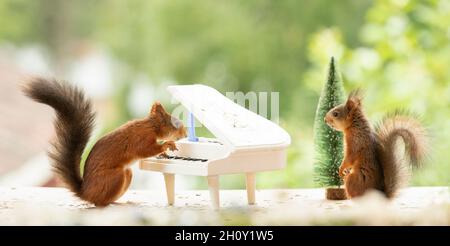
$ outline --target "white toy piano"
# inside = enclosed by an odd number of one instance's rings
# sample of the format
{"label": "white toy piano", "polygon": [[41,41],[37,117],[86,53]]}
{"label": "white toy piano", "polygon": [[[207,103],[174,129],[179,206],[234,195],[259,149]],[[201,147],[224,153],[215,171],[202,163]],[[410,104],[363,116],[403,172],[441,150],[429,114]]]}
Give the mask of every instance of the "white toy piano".
{"label": "white toy piano", "polygon": [[[168,90],[176,100],[180,102],[190,113],[187,126],[189,134],[188,138],[182,139],[176,142],[178,151],[168,151],[166,156],[157,156],[141,160],[139,164],[140,169],[160,172],[164,174],[168,203],[172,206],[175,197],[174,190],[175,174],[205,176],[207,180],[213,207],[218,208],[220,204],[219,195],[219,175],[242,173],[246,175],[246,184],[248,204],[255,204],[255,190],[256,184],[255,173],[265,171],[275,170],[284,168],[286,164],[286,155],[287,149],[290,144],[290,136],[285,130],[269,120],[235,103],[213,88],[199,84],[191,85],[169,86]],[[209,138],[195,137],[194,117],[217,138]]]}

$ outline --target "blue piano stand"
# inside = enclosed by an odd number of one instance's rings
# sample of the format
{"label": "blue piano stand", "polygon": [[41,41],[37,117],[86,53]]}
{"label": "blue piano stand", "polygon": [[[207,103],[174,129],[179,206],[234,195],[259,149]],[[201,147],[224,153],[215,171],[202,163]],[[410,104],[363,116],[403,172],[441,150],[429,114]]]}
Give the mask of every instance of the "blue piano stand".
{"label": "blue piano stand", "polygon": [[188,140],[192,142],[198,142],[198,138],[196,137],[195,130],[195,119],[192,113],[190,112],[188,115]]}

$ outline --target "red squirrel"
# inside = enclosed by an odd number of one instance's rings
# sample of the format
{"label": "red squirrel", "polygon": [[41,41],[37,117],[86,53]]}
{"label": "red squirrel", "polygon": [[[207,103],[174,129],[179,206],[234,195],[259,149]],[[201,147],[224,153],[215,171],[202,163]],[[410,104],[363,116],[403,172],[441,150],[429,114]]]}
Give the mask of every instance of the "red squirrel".
{"label": "red squirrel", "polygon": [[[394,197],[397,192],[407,181],[409,175],[410,167],[420,167],[428,154],[428,140],[426,131],[416,118],[404,113],[398,112],[388,115],[373,129],[363,112],[359,90],[350,93],[346,102],[333,108],[327,113],[324,120],[329,126],[338,131],[344,132],[344,157],[339,169],[339,174],[344,180],[344,184],[347,197],[350,198],[361,196],[369,189],[375,189],[381,191],[389,198]],[[399,138],[403,140],[405,147],[405,151],[408,155],[409,163],[405,163],[403,159],[399,157],[400,153],[396,143]]]}
{"label": "red squirrel", "polygon": [[[132,177],[132,173],[129,165],[135,160],[153,156],[163,153],[167,150],[177,150],[174,141],[186,136],[186,131],[181,121],[168,114],[160,103],[154,103],[149,113],[145,118],[130,121],[104,136],[97,141],[90,152],[85,163],[83,177],[80,173],[81,156],[91,136],[94,124],[95,114],[92,109],[91,101],[86,98],[82,90],[67,83],[62,83],[52,79],[38,78],[30,79],[22,89],[27,96],[36,101],[50,106],[56,111],[56,118],[54,122],[56,133],[56,139],[52,142],[53,148],[48,152],[54,171],[75,195],[84,200],[101,207],[106,206],[120,198],[129,187]],[[166,142],[160,144],[161,139]]]}

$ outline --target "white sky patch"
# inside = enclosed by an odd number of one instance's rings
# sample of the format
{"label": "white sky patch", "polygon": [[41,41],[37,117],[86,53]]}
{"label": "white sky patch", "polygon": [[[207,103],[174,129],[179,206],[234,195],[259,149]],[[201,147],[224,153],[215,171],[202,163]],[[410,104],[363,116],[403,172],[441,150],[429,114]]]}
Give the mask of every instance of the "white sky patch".
{"label": "white sky patch", "polygon": [[48,64],[48,61],[43,51],[40,47],[33,45],[35,46],[29,46],[21,49],[17,49],[16,55],[15,59],[17,64],[21,70],[27,73],[36,74],[48,74],[50,71]]}
{"label": "white sky patch", "polygon": [[403,34],[406,29],[408,23],[405,17],[403,16],[391,16],[387,21],[385,26],[388,34],[393,37],[399,36]]}
{"label": "white sky patch", "polygon": [[375,69],[380,66],[380,58],[377,52],[372,49],[366,48],[358,48],[356,51],[355,55],[357,60],[359,60],[361,66],[366,69]]}
{"label": "white sky patch", "polygon": [[112,72],[111,61],[109,57],[106,53],[98,50],[95,50],[75,61],[72,65],[69,71],[69,76],[70,80],[76,83],[82,87],[90,97],[101,98],[107,97],[111,93],[112,89]]}
{"label": "white sky patch", "polygon": [[145,77],[141,76],[134,84],[133,82],[128,99],[127,106],[133,117],[142,117],[148,114],[149,111],[152,104],[155,99],[155,87],[151,85],[150,81]]}

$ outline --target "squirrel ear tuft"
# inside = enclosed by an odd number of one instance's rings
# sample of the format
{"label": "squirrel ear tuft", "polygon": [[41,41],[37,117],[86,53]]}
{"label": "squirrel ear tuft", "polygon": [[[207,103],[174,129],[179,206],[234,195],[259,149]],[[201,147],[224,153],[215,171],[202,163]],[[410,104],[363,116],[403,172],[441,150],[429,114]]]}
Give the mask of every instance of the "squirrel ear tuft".
{"label": "squirrel ear tuft", "polygon": [[348,112],[352,112],[357,106],[357,104],[353,98],[348,98],[346,103],[345,105],[346,109]]}
{"label": "squirrel ear tuft", "polygon": [[349,111],[351,111],[355,109],[356,108],[360,107],[361,103],[361,92],[359,89],[355,89],[357,90],[353,90],[349,95],[346,104],[346,109]]}
{"label": "squirrel ear tuft", "polygon": [[166,111],[164,109],[163,107],[159,101],[156,101],[152,106],[151,110],[150,111],[150,115],[160,114]]}

